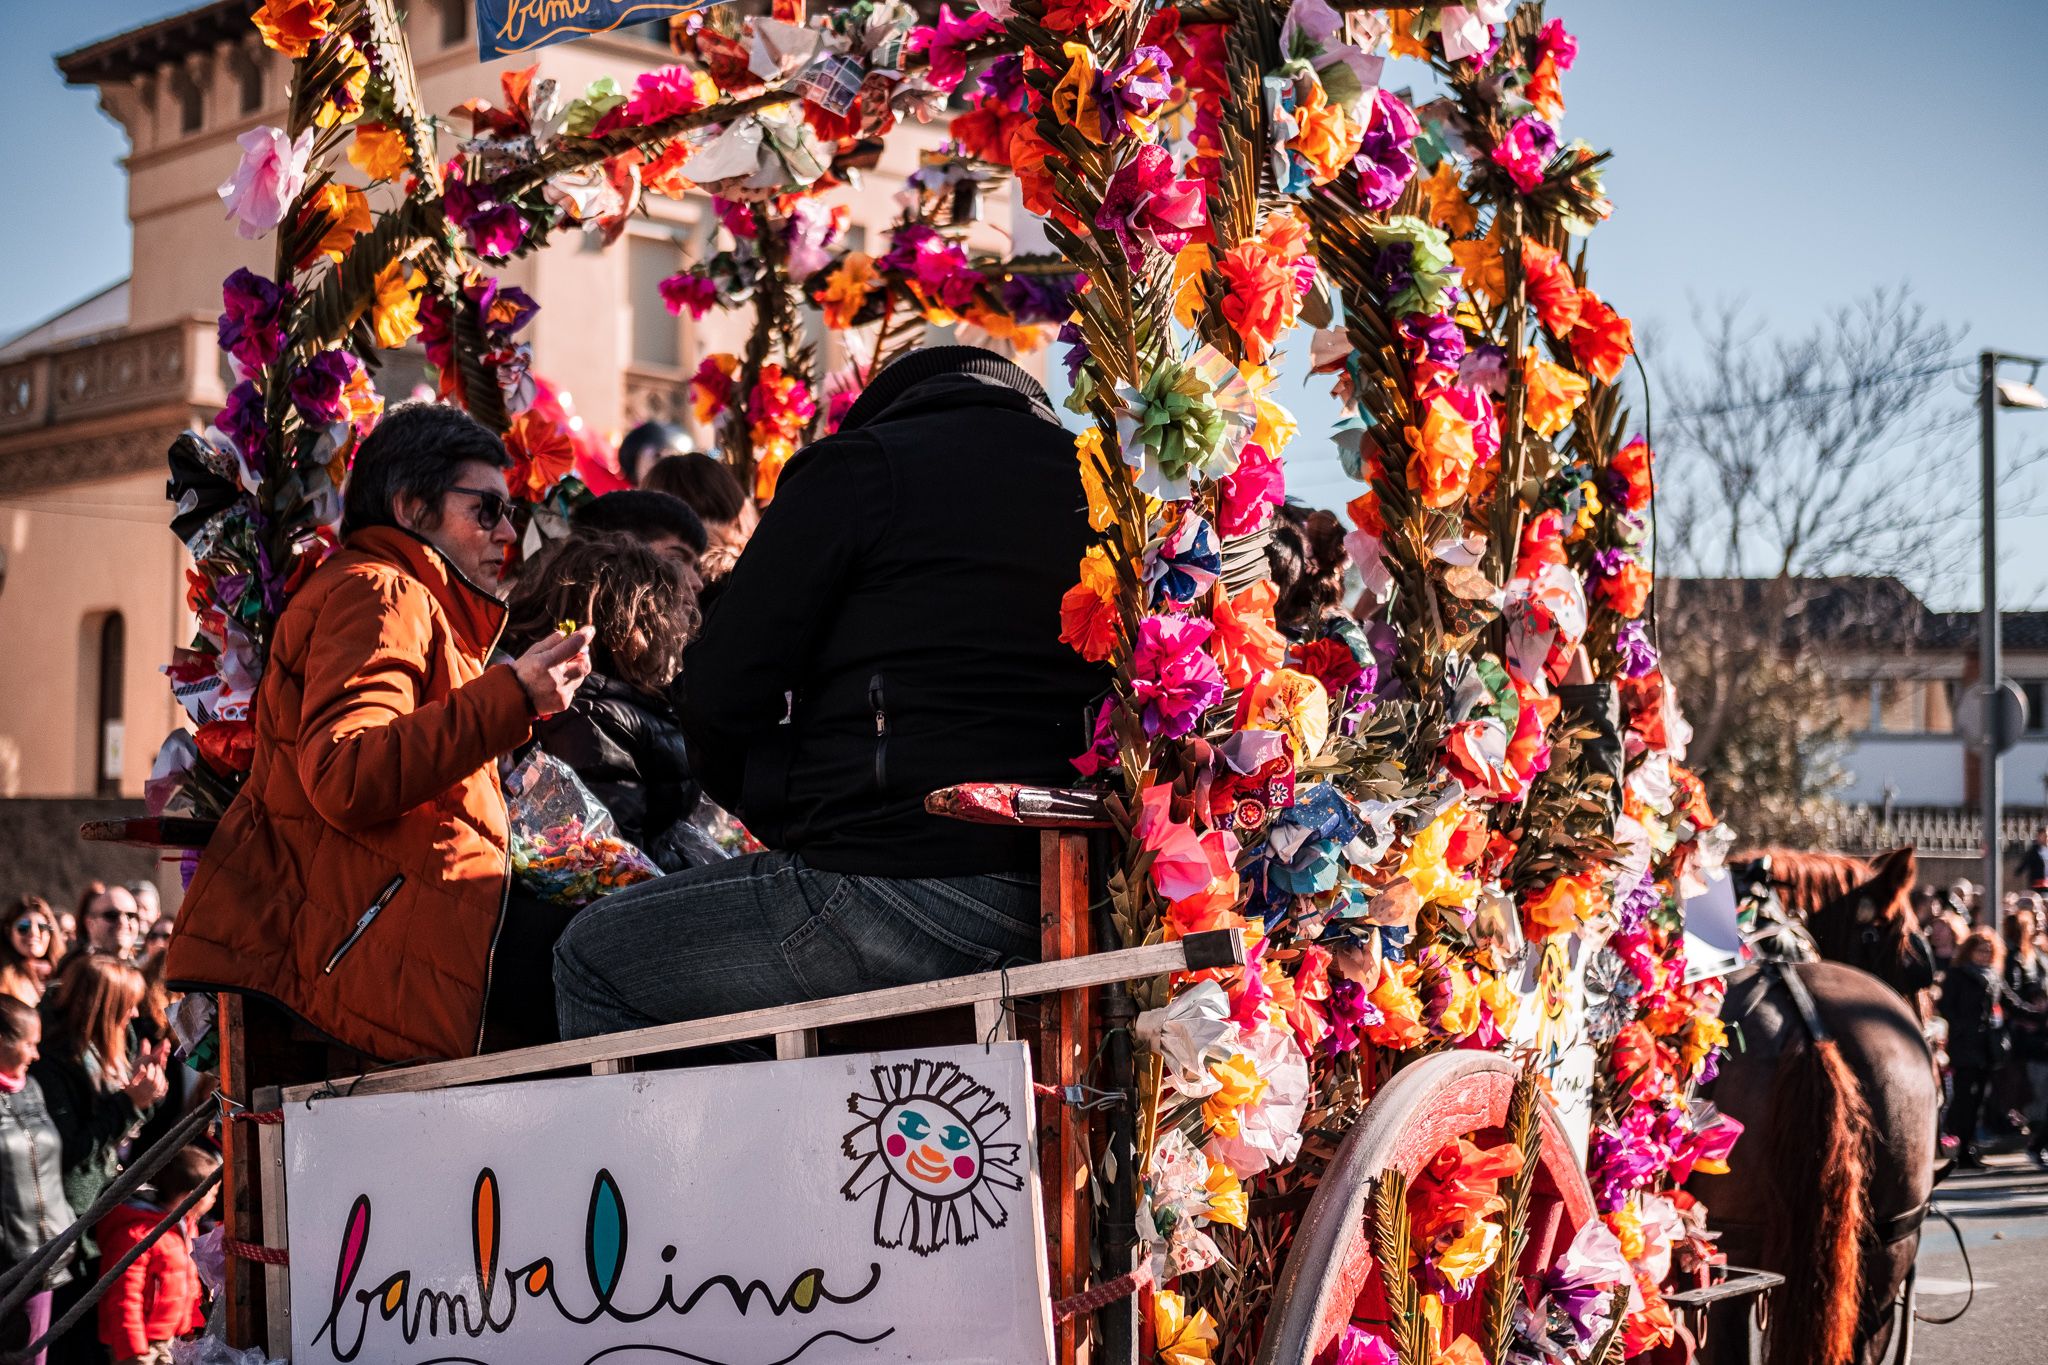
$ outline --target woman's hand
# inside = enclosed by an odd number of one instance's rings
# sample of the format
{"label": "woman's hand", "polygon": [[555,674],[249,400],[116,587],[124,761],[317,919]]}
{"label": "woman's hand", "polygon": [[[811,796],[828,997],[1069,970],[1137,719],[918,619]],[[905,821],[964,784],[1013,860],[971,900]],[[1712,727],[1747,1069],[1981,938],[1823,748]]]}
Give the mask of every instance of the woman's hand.
{"label": "woman's hand", "polygon": [[557,632],[539,641],[515,661],[512,667],[527,695],[536,717],[546,718],[567,709],[592,666],[588,649],[594,635],[594,626],[586,625],[566,635]]}
{"label": "woman's hand", "polygon": [[122,1092],[138,1110],[149,1108],[163,1099],[169,1090],[165,1068],[169,1055],[170,1043],[167,1039],[153,1046],[144,1046],[139,1053]]}

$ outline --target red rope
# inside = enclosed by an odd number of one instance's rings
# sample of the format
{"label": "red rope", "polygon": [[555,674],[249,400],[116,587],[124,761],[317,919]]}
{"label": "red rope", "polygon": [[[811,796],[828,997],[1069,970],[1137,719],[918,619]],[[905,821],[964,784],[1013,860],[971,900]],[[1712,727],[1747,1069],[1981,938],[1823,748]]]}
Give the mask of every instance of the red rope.
{"label": "red rope", "polygon": [[260,1125],[281,1125],[285,1119],[282,1109],[274,1109],[265,1111],[237,1110],[232,1114],[235,1119],[254,1123]]}
{"label": "red rope", "polygon": [[1136,1270],[1054,1303],[1053,1314],[1055,1322],[1062,1322],[1079,1315],[1090,1313],[1117,1301],[1134,1295],[1153,1283],[1149,1263]]}
{"label": "red rope", "polygon": [[224,1237],[222,1245],[226,1252],[237,1257],[265,1264],[282,1266],[290,1264],[287,1250]]}

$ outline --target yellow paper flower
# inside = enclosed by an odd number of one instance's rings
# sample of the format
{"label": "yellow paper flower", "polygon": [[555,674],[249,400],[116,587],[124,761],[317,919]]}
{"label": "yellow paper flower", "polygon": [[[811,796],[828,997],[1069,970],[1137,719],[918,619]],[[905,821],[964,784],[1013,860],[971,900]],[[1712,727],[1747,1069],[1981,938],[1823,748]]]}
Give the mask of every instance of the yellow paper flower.
{"label": "yellow paper flower", "polygon": [[342,49],[342,74],[328,88],[328,95],[314,112],[313,121],[317,127],[325,129],[360,118],[363,107],[363,99],[369,75],[368,59],[345,34],[339,41]]}
{"label": "yellow paper flower", "polygon": [[356,127],[348,154],[349,163],[373,181],[396,180],[407,172],[411,165],[410,155],[404,136],[396,129],[380,123],[364,123]]}
{"label": "yellow paper flower", "polygon": [[1456,803],[1440,814],[1414,836],[1397,875],[1407,879],[1426,902],[1470,908],[1476,899],[1479,884],[1450,869],[1447,862],[1448,848],[1465,814],[1462,803]]}
{"label": "yellow paper flower", "polygon": [[1156,1293],[1153,1300],[1154,1337],[1160,1359],[1167,1365],[1211,1365],[1214,1351],[1221,1344],[1216,1322],[1206,1309],[1197,1307],[1190,1316],[1182,1294],[1170,1291]]}
{"label": "yellow paper flower", "polygon": [[872,256],[863,252],[852,252],[827,276],[824,289],[814,297],[822,309],[827,327],[833,330],[843,330],[853,325],[853,320],[864,305],[879,279]]}
{"label": "yellow paper flower", "polygon": [[1469,293],[1481,294],[1496,303],[1506,298],[1507,293],[1504,264],[1500,247],[1498,230],[1478,240],[1454,240],[1449,243],[1450,255],[1461,272],[1460,281]]}
{"label": "yellow paper flower", "polygon": [[1501,1033],[1512,1035],[1521,1000],[1514,988],[1505,978],[1491,972],[1482,971],[1475,990]]}
{"label": "yellow paper flower", "polygon": [[1632,1262],[1641,1259],[1645,1250],[1645,1239],[1639,1212],[1632,1202],[1603,1215],[1609,1227],[1621,1244],[1624,1257]]}
{"label": "yellow paper flower", "polygon": [[1205,243],[1192,243],[1175,256],[1172,292],[1174,317],[1180,326],[1191,329],[1196,327],[1205,302],[1205,290],[1213,259],[1210,247]]}
{"label": "yellow paper flower", "polygon": [[1206,1192],[1206,1216],[1211,1223],[1225,1224],[1242,1229],[1246,1227],[1248,1214],[1248,1198],[1237,1175],[1226,1165],[1220,1162],[1212,1162],[1204,1182]]}
{"label": "yellow paper flower", "polygon": [[1466,196],[1454,163],[1447,157],[1431,177],[1420,183],[1427,207],[1424,216],[1431,222],[1443,228],[1452,239],[1465,236],[1477,230],[1479,220],[1477,211]]}
{"label": "yellow paper flower", "polygon": [[1255,400],[1255,428],[1251,440],[1262,447],[1275,459],[1279,458],[1298,430],[1298,424],[1292,413],[1282,405],[1260,393]]}
{"label": "yellow paper flower", "polygon": [[1595,529],[1597,519],[1604,509],[1596,484],[1591,479],[1581,483],[1579,490],[1583,501],[1573,525],[1566,537],[1568,541],[1577,541]]}
{"label": "yellow paper flower", "polygon": [[293,59],[304,58],[312,44],[326,37],[332,28],[329,19],[335,0],[266,0],[251,18],[266,46]]}
{"label": "yellow paper flower", "polygon": [[1719,1019],[1709,1015],[1701,1014],[1694,1016],[1681,1039],[1680,1050],[1681,1058],[1687,1071],[1694,1070],[1712,1048],[1725,1046],[1729,1040],[1726,1030]]}
{"label": "yellow paper flower", "polygon": [[1503,1241],[1503,1233],[1499,1225],[1487,1218],[1474,1219],[1437,1257],[1438,1268],[1445,1278],[1460,1286],[1486,1271],[1498,1257]]}
{"label": "yellow paper flower", "polygon": [[1101,119],[1095,96],[1096,69],[1090,49],[1082,42],[1066,42],[1062,49],[1071,64],[1052,92],[1052,111],[1060,124],[1074,128],[1092,143],[1102,146]]}
{"label": "yellow paper flower", "polygon": [[330,181],[319,190],[311,201],[310,210],[327,216],[330,224],[310,254],[326,254],[331,261],[340,262],[361,233],[370,229],[374,222],[363,190]]}
{"label": "yellow paper flower", "polygon": [[398,349],[420,331],[418,291],[427,283],[424,274],[404,261],[394,261],[375,276],[375,299],[372,309],[372,326],[378,346],[385,349]]}
{"label": "yellow paper flower", "polygon": [[1562,431],[1570,422],[1579,405],[1587,395],[1589,385],[1586,379],[1563,366],[1542,359],[1533,347],[1525,353],[1524,368],[1526,424],[1540,436],[1547,439]]}
{"label": "yellow paper flower", "polygon": [[1448,1038],[1465,1038],[1478,1028],[1480,999],[1478,989],[1459,963],[1452,961],[1445,973],[1445,981],[1450,991],[1450,997],[1438,1021],[1437,1030]]}
{"label": "yellow paper flower", "polygon": [[1205,1099],[1203,1109],[1204,1125],[1211,1131],[1226,1137],[1236,1137],[1240,1131],[1238,1111],[1244,1105],[1256,1103],[1266,1090],[1267,1082],[1259,1076],[1252,1058],[1239,1054],[1209,1067],[1209,1076],[1219,1083],[1220,1089]]}
{"label": "yellow paper flower", "polygon": [[1304,763],[1320,754],[1329,736],[1329,699],[1327,690],[1317,678],[1293,670],[1276,668],[1251,682],[1241,699],[1238,720],[1239,728],[1278,731],[1287,737],[1297,763]]}

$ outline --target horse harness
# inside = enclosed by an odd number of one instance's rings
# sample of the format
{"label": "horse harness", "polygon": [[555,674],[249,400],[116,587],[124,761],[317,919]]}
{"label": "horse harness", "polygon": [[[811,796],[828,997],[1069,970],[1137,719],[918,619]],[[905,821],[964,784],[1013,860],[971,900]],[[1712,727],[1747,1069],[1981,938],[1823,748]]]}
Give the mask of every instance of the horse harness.
{"label": "horse harness", "polygon": [[[1793,1002],[1796,1012],[1812,1043],[1816,1045],[1833,1040],[1832,1036],[1822,1020],[1814,997],[1796,971],[1788,969],[1794,964],[1766,959],[1758,965],[1760,973],[1783,987]],[[1892,1216],[1875,1225],[1874,1232],[1880,1244],[1888,1247],[1919,1232],[1929,1211],[1931,1201],[1923,1200],[1915,1206]]]}

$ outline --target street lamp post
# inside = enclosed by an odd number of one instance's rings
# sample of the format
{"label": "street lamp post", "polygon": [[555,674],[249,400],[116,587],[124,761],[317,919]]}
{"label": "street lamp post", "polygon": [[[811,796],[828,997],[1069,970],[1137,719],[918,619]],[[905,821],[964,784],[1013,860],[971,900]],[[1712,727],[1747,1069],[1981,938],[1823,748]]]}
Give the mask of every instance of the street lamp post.
{"label": "street lamp post", "polygon": [[2003,788],[2002,755],[2008,741],[1996,692],[2002,682],[2002,644],[1997,579],[1997,544],[1995,416],[1998,407],[2048,409],[2048,400],[2030,382],[1998,381],[1997,368],[2004,360],[2029,365],[2037,375],[2043,360],[1987,350],[1980,353],[1979,403],[1983,609],[1980,614],[1980,688],[1983,692],[1984,714],[1981,730],[1980,789],[1984,854],[1982,894],[1989,926],[1997,931],[2002,917],[2002,822]]}

